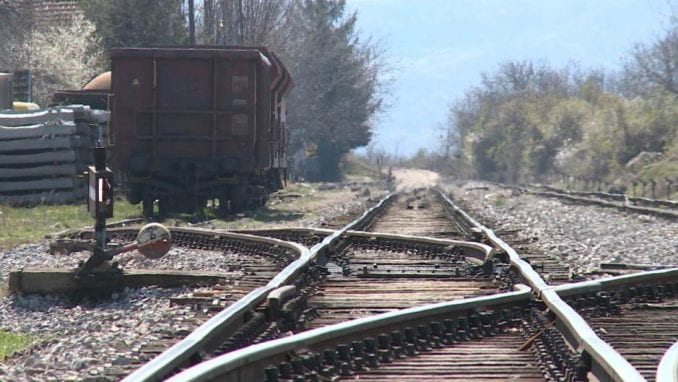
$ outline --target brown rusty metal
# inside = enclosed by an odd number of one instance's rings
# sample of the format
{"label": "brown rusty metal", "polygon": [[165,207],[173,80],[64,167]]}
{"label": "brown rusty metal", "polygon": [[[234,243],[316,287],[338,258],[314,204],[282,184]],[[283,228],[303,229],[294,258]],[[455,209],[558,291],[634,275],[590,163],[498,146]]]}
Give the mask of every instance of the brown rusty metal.
{"label": "brown rusty metal", "polygon": [[208,199],[218,199],[223,209],[230,202],[232,211],[260,204],[268,192],[274,191],[281,185],[271,181],[284,172],[284,112],[284,95],[291,86],[288,72],[279,60],[265,48],[239,47],[200,47],[137,48],[112,49],[111,53],[113,106],[111,128],[114,144],[113,156],[114,168],[127,174],[131,189],[129,197],[133,204],[145,200],[147,213],[152,213],[150,202],[159,198],[163,212],[200,209]]}

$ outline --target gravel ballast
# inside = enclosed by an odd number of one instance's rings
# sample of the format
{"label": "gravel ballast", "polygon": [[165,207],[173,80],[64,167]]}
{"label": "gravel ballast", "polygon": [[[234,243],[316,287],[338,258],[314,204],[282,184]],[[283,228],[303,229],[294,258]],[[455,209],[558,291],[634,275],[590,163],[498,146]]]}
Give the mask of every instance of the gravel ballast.
{"label": "gravel ballast", "polygon": [[570,266],[575,273],[584,275],[597,271],[601,263],[610,263],[678,265],[678,222],[652,216],[623,212],[616,209],[587,205],[574,204],[556,199],[539,197],[497,187],[492,185],[471,183],[460,187],[450,187],[449,190],[460,205],[484,223],[493,222],[489,227],[496,230],[521,229],[521,236],[536,239],[535,244],[547,254],[557,257]]}
{"label": "gravel ballast", "polygon": [[[37,344],[33,347],[14,356],[0,364],[0,381],[95,380],[107,370],[117,367],[124,368],[140,358],[139,349],[168,333],[189,332],[200,322],[194,321],[195,313],[185,306],[169,306],[169,299],[190,292],[192,288],[170,288],[144,287],[113,292],[110,298],[99,299],[33,295],[23,296],[5,296],[0,299],[0,328],[5,330],[30,336]],[[26,267],[76,267],[78,260],[86,258],[87,253],[78,253],[67,256],[49,254],[47,243],[26,245],[0,253],[0,273],[3,285],[7,285],[7,278],[10,270]],[[159,269],[208,269],[218,271],[219,257],[223,258],[223,254],[207,252],[197,256],[182,248],[174,248],[164,258],[151,264],[138,253],[128,253],[122,262],[142,268]]]}
{"label": "gravel ballast", "polygon": [[[176,288],[166,289],[147,287],[114,292],[111,297],[97,300],[83,298],[76,300],[62,296],[12,296],[0,295],[0,329],[29,336],[36,344],[0,363],[0,381],[24,381],[103,380],[104,371],[114,368],[130,369],[137,360],[144,361],[139,349],[170,333],[181,332],[184,337],[205,319],[185,306],[170,306],[169,299],[190,293],[194,288]],[[125,269],[151,269],[218,272],[223,271],[237,276],[239,270],[228,267],[241,255],[173,248],[166,256],[157,260],[148,260],[136,251],[115,257]],[[88,253],[74,253],[70,255],[50,254],[47,242],[42,241],[7,250],[0,250],[0,288],[6,288],[10,270],[25,268],[75,268],[79,261],[87,259]],[[322,203],[323,195],[317,196],[313,205],[308,207],[312,214],[307,218],[266,223],[270,227],[283,225],[319,227],[341,216],[364,208],[369,195],[356,195],[352,191],[338,196],[333,196],[330,203]]]}

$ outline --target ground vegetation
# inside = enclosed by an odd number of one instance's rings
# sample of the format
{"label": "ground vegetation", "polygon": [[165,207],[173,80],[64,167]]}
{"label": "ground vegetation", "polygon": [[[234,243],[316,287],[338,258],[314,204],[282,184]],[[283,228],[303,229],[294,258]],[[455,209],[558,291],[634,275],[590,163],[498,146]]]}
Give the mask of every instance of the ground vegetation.
{"label": "ground vegetation", "polygon": [[653,180],[660,182],[678,181],[677,167],[678,159],[678,46],[678,24],[673,23],[670,29],[654,42],[636,45],[625,58],[622,71],[616,73],[582,69],[573,64],[563,67],[554,67],[545,62],[511,61],[503,63],[493,72],[483,74],[481,81],[450,106],[447,123],[441,130],[440,147],[428,152],[419,152],[409,160],[413,164],[463,176],[510,183],[533,181],[581,180],[625,187],[636,181]]}

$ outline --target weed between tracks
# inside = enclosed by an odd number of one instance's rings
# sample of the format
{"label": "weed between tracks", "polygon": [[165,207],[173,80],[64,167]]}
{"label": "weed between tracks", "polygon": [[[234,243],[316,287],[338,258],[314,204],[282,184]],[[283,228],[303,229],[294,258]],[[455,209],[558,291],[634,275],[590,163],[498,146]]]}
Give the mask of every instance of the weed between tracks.
{"label": "weed between tracks", "polygon": [[33,341],[31,337],[23,335],[11,333],[0,329],[0,362],[4,361],[8,357],[15,352],[22,350],[28,347]]}

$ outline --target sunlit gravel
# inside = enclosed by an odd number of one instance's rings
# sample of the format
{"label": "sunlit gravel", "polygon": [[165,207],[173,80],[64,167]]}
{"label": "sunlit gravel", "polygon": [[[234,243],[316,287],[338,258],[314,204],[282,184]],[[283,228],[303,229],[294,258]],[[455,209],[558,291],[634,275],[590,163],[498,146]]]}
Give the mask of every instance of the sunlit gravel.
{"label": "sunlit gravel", "polygon": [[538,239],[535,244],[548,254],[556,256],[569,265],[577,274],[585,274],[596,271],[601,263],[616,263],[678,265],[678,223],[662,218],[619,211],[615,209],[567,203],[558,199],[546,198],[524,194],[484,184],[471,183],[460,187],[452,187],[448,188],[459,202],[481,220],[494,222],[493,229],[522,229],[521,236]]}

